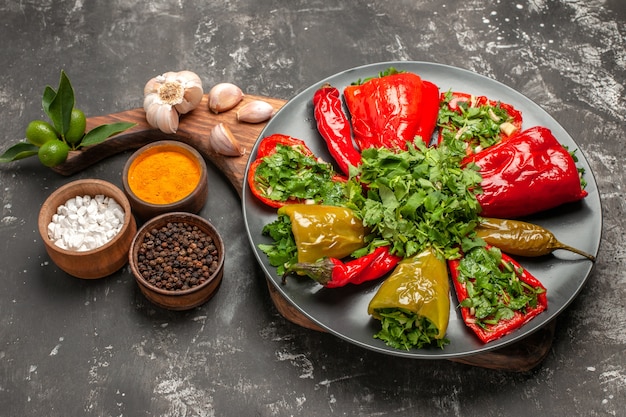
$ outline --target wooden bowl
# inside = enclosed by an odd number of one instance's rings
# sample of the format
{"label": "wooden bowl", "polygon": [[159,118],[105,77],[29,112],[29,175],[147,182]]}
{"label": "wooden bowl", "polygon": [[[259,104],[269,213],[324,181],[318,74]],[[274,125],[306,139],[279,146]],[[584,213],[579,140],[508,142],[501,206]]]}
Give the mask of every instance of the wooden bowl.
{"label": "wooden bowl", "polygon": [[[172,310],[186,310],[194,308],[203,304],[211,298],[219,288],[222,281],[225,255],[223,241],[219,233],[211,223],[197,215],[185,212],[174,212],[157,216],[148,221],[140,228],[132,242],[129,254],[130,267],[140,290],[148,300],[161,307]],[[207,264],[213,263],[213,268],[208,271],[202,282],[182,289],[168,289],[156,286],[165,282],[158,278],[162,277],[161,272],[166,268],[183,268],[180,264],[176,265],[167,258],[170,252],[169,248],[161,248],[160,241],[156,242],[155,246],[162,252],[157,255],[163,259],[161,267],[155,267],[150,271],[146,271],[140,264],[146,264],[146,251],[152,252],[144,241],[155,241],[153,230],[165,228],[172,232],[171,224],[181,224],[185,227],[196,227],[212,240],[214,247],[211,255],[202,255],[197,259],[207,259]],[[168,275],[182,280],[181,274],[171,270]],[[200,240],[193,236],[189,241],[197,244]],[[170,236],[174,241],[176,233],[171,233]],[[187,261],[180,261],[183,265],[188,266]],[[156,278],[157,283],[149,281]]]}
{"label": "wooden bowl", "polygon": [[[178,211],[194,213],[198,213],[204,206],[208,197],[208,178],[206,163],[203,158],[193,147],[181,142],[165,140],[151,143],[142,147],[132,154],[125,165],[123,172],[123,188],[137,217],[144,221],[161,214]],[[144,169],[146,160],[157,154],[173,153],[179,157],[191,161],[198,178],[195,188],[187,190],[180,195],[168,194],[168,189],[174,193],[182,190],[184,186],[189,184],[193,187],[193,182],[183,180],[180,187],[175,186],[175,181],[179,181],[182,176],[182,170],[174,165],[166,164],[151,175],[145,176],[143,180],[138,180],[139,171]],[[132,187],[138,182],[153,188],[153,192],[140,193]]]}
{"label": "wooden bowl", "polygon": [[[132,240],[136,233],[137,228],[130,204],[122,190],[109,182],[97,179],[83,179],[68,183],[54,191],[41,206],[38,219],[38,228],[47,252],[54,263],[61,269],[71,275],[79,278],[90,279],[102,278],[115,272],[124,266],[128,260],[128,253]],[[56,245],[48,236],[48,226],[58,208],[72,198],[86,195],[92,196],[101,195],[112,198],[123,208],[125,216],[123,224],[119,232],[107,243],[95,249],[84,251],[79,251],[64,249]]]}

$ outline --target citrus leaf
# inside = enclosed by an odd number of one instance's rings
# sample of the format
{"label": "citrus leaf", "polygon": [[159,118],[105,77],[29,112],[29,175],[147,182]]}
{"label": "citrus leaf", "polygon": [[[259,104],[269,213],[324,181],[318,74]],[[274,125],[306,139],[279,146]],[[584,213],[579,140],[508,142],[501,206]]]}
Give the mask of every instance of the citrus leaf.
{"label": "citrus leaf", "polygon": [[56,95],[56,91],[51,87],[47,85],[44,91],[42,99],[42,106],[47,116],[51,119],[50,114],[50,105]]}
{"label": "citrus leaf", "polygon": [[81,142],[79,147],[85,147],[94,145],[102,142],[108,138],[114,135],[122,132],[136,125],[135,123],[121,122],[117,122],[119,123],[105,124],[101,125],[87,132]]}
{"label": "citrus leaf", "polygon": [[[61,71],[61,75],[57,92],[50,103],[48,110],[48,115],[57,131],[64,137],[67,132],[68,131],[71,119],[71,114],[74,104],[74,92],[69,79],[63,70]],[[44,94],[49,90],[47,88]]]}
{"label": "citrus leaf", "polygon": [[18,160],[26,158],[32,156],[37,155],[39,148],[35,145],[25,142],[20,142],[13,145],[4,152],[0,157],[0,163],[9,162]]}

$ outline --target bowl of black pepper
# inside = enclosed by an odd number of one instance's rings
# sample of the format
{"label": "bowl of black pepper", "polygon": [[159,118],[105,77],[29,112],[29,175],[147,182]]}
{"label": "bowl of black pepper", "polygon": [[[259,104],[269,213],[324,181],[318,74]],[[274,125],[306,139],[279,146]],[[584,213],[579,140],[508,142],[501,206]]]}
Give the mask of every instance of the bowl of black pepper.
{"label": "bowl of black pepper", "polygon": [[200,306],[209,300],[219,288],[222,281],[225,257],[223,240],[214,226],[207,220],[195,214],[184,212],[172,212],[157,216],[148,221],[140,228],[132,242],[129,253],[129,265],[141,292],[150,301],[160,307],[172,310],[188,310]]}

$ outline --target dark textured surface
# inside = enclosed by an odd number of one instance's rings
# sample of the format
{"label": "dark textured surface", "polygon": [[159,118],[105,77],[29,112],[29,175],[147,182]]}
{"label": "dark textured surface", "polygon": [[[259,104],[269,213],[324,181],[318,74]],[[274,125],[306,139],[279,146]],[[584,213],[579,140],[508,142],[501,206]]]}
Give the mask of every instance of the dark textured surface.
{"label": "dark textured surface", "polygon": [[210,172],[210,200],[202,213],[216,225],[225,238],[227,257],[223,286],[211,301],[198,309],[178,314],[155,308],[141,296],[127,268],[106,279],[90,282],[69,277],[50,263],[37,232],[37,212],[50,191],[72,179],[98,177],[121,185],[121,172],[129,153],[122,153],[69,178],[55,174],[32,159],[0,167],[2,286],[0,298],[0,416],[157,416],[322,416],[367,415],[376,416],[621,415],[626,398],[626,341],[624,220],[625,152],[626,9],[623,0],[501,2],[477,1],[197,1],[50,1],[40,2],[3,2],[0,6],[0,88],[2,149],[22,137],[28,121],[42,117],[41,94],[46,85],[56,86],[61,68],[66,70],[74,85],[78,104],[89,117],[141,106],[143,85],[152,76],[170,70],[189,69],[201,75],[206,89],[219,81],[233,81],[249,93],[288,99],[320,79],[349,68],[379,61],[400,60],[430,61],[468,69],[505,83],[538,103],[571,133],[594,170],[603,206],[604,226],[601,250],[594,272],[577,299],[558,319],[554,343],[548,358],[536,369],[525,373],[497,372],[446,361],[418,361],[377,354],[287,322],[275,311],[246,236],[237,194],[214,169]]}

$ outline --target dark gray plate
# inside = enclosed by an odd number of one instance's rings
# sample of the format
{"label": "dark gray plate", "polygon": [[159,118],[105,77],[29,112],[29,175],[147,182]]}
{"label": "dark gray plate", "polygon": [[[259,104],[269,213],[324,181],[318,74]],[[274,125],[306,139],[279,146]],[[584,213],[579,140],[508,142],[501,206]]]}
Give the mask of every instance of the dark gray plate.
{"label": "dark gray plate", "polygon": [[[533,259],[519,259],[520,263],[547,286],[549,309],[517,331],[491,343],[483,344],[463,324],[453,289],[449,324],[447,334],[450,344],[443,349],[429,349],[402,351],[391,348],[373,337],[380,325],[367,314],[367,305],[380,284],[376,282],[336,289],[326,289],[306,278],[291,277],[285,286],[281,284],[281,277],[277,276],[275,268],[269,265],[265,254],[258,249],[258,244],[270,242],[261,233],[263,226],[276,219],[275,211],[259,202],[244,184],[243,201],[243,213],[249,238],[259,263],[268,277],[285,299],[314,322],[329,332],[358,346],[393,355],[421,359],[443,359],[472,355],[505,346],[520,340],[544,326],[566,308],[578,294],[588,278],[593,266],[592,261],[558,250],[554,255]],[[351,69],[332,76],[308,88],[287,103],[270,121],[262,133],[261,138],[276,133],[286,134],[304,140],[315,153],[328,161],[332,161],[321,138],[317,132],[312,111],[312,99],[314,92],[326,81],[343,91],[344,87],[359,79],[375,76],[390,67],[413,72],[438,85],[441,91],[454,90],[480,95],[512,104],[524,114],[523,128],[539,125],[548,127],[562,144],[568,146],[570,150],[577,149],[575,141],[547,112],[520,93],[496,81],[468,71],[444,65],[419,62],[385,62]],[[578,150],[579,165],[585,169],[588,195],[582,202],[566,205],[534,217],[529,220],[550,229],[559,240],[592,254],[598,254],[602,225],[601,205],[596,182],[587,161]],[[258,142],[250,154],[250,161],[255,160]]]}

